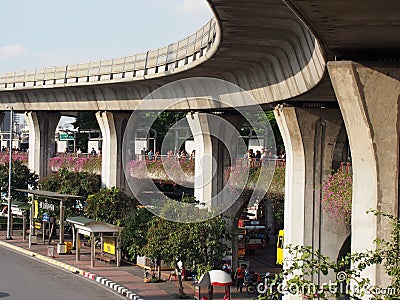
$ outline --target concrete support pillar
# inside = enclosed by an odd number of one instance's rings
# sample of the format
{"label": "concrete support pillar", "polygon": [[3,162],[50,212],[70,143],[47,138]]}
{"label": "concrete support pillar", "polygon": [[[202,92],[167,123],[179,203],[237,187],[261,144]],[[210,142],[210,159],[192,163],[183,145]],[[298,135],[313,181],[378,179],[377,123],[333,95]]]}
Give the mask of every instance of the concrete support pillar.
{"label": "concrete support pillar", "polygon": [[216,208],[221,208],[230,203],[229,209],[224,212],[224,215],[229,217],[226,225],[232,233],[231,249],[233,260],[233,266],[237,266],[237,225],[239,217],[244,207],[246,207],[249,199],[246,197],[241,197],[233,202],[231,198],[233,196],[226,193],[221,193],[225,183],[224,172],[237,157],[237,146],[239,134],[237,130],[243,122],[243,117],[238,114],[229,114],[215,115],[203,113],[188,113],[187,119],[196,144],[195,177],[195,186],[194,193],[197,200],[204,203],[209,207]]}
{"label": "concrete support pillar", "polygon": [[234,123],[242,118],[238,115],[216,115],[204,113],[189,113],[187,116],[188,123],[193,135],[196,147],[194,194],[197,200],[206,204],[207,207],[215,208],[223,206],[227,204],[230,198],[225,192],[221,193],[224,187],[224,172],[230,165],[232,156],[233,162],[236,157],[236,147],[238,135]]}
{"label": "concrete support pillar", "polygon": [[[312,246],[314,250],[320,249],[322,253],[335,259],[342,245],[348,234],[348,230],[344,224],[337,226],[335,222],[329,219],[322,209],[320,187],[323,180],[332,170],[332,159],[336,141],[343,123],[339,109],[303,108],[287,107],[279,105],[274,111],[277,122],[285,145],[286,153],[285,205],[284,219],[285,233],[285,245],[291,244],[296,245]],[[314,281],[322,280],[319,275]]]}
{"label": "concrete support pillar", "polygon": [[[398,216],[399,204],[399,148],[400,122],[399,111],[400,89],[400,69],[387,67],[369,67],[350,61],[328,62],[328,70],[345,123],[352,154],[353,178],[352,234],[351,248],[354,253],[377,248],[373,241],[377,238],[387,238],[391,230],[386,219],[377,218],[371,214],[365,214],[369,209],[377,209]],[[385,285],[387,280],[382,269],[376,266],[372,266],[362,274],[370,279],[373,285]]]}
{"label": "concrete support pillar", "polygon": [[[0,135],[0,150],[4,144],[5,147],[6,143],[7,142],[3,142],[5,138],[3,135]],[[5,115],[5,112],[0,112],[0,124],[3,124],[4,119]],[[1,127],[3,127],[3,129],[8,130],[5,128],[5,124]]]}
{"label": "concrete support pillar", "polygon": [[0,124],[2,124],[4,119],[5,113],[6,112],[0,112]]}
{"label": "concrete support pillar", "polygon": [[28,125],[29,131],[29,155],[28,159],[29,168],[42,178],[50,174],[49,159],[55,156],[56,152],[55,137],[55,131],[60,119],[60,114],[52,112],[27,112],[25,115],[25,119]]}
{"label": "concrete support pillar", "polygon": [[126,125],[130,117],[130,113],[104,112],[97,112],[96,117],[100,127],[103,136],[102,151],[102,183],[104,187],[117,187],[123,189],[127,192],[129,191],[123,170],[122,157],[122,145],[123,135],[125,131]]}
{"label": "concrete support pillar", "polygon": [[[217,183],[216,179],[218,156],[217,149],[215,146],[216,142],[214,141],[215,137],[212,133],[212,128],[210,122],[210,115],[205,113],[196,113],[192,114],[188,114],[187,117],[188,123],[192,132],[196,146],[195,172],[194,189],[194,195],[197,201],[203,203],[208,207],[217,207],[216,199],[212,199],[218,192],[214,187]],[[219,124],[213,124],[217,126]]]}

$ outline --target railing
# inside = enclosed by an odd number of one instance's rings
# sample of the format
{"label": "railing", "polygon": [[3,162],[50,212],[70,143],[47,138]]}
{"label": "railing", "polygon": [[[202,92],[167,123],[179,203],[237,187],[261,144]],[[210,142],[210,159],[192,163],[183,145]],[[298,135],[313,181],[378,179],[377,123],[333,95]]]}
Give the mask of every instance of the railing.
{"label": "railing", "polygon": [[269,167],[285,167],[286,163],[286,160],[284,159],[272,158],[262,159],[250,158],[252,159],[246,158],[237,158],[236,161],[236,165],[249,165],[252,167],[258,167],[265,166],[265,165]]}
{"label": "railing", "polygon": [[135,157],[136,161],[137,160],[156,161],[173,159],[183,161],[190,160],[194,160],[194,157],[188,155],[184,157],[180,156],[178,157],[175,155],[167,155],[153,154],[149,159],[149,155],[147,154],[136,154]]}
{"label": "railing", "polygon": [[56,155],[56,157],[67,158],[71,157],[78,158],[89,158],[94,157],[101,156],[101,152],[96,152],[96,154],[86,153],[66,152],[58,152]]}
{"label": "railing", "polygon": [[[160,175],[165,173],[163,164],[165,163],[167,168],[171,168],[175,171],[181,168],[185,168],[184,172],[189,179],[194,174],[195,158],[191,157],[179,157],[164,155],[154,156],[154,158],[150,160],[147,155],[137,155],[135,161],[131,161],[131,163],[137,162],[138,164],[131,165],[129,168],[134,174],[137,167],[140,173],[145,165],[149,168],[149,172],[155,176],[156,174]],[[51,158],[49,162],[52,171],[56,172],[61,168],[66,168],[71,171],[81,172],[83,171],[101,174],[101,155],[82,154],[70,153],[58,153],[58,156]],[[262,160],[241,158],[237,158],[235,166],[250,166],[255,168],[259,168],[262,166],[277,168],[284,168],[286,163],[285,159],[278,159],[270,158]]]}
{"label": "railing", "polygon": [[[241,158],[237,158],[236,161],[236,165],[241,165],[248,164],[253,167],[259,167],[263,165],[267,165],[269,167],[285,167],[286,163],[285,159],[272,158],[262,159],[251,158],[253,159]],[[173,155],[153,155],[153,159],[149,159],[148,155],[137,154],[136,156],[136,160],[146,160],[147,162],[154,161],[158,161],[168,159],[173,159],[181,161],[191,161],[195,159],[189,155],[185,157],[177,157]]]}
{"label": "railing", "polygon": [[102,81],[119,81],[126,79],[142,78],[148,75],[172,71],[188,64],[204,56],[206,52],[210,50],[216,39],[217,29],[217,24],[215,19],[211,19],[208,23],[195,33],[177,42],[164,47],[142,53],[124,57],[93,62],[68,65],[31,70],[11,72],[0,75],[0,90],[20,88],[26,88],[56,85],[67,85],[96,83]]}

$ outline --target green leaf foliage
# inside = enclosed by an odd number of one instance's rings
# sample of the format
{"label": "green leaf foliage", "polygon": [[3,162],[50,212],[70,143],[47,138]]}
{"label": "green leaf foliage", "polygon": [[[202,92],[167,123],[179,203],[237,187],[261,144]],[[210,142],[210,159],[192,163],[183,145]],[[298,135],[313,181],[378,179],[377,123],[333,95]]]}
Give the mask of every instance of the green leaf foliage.
{"label": "green leaf foliage", "polygon": [[[98,130],[100,129],[99,125],[95,116],[95,113],[90,111],[85,111],[81,112],[78,112],[77,115],[75,122],[71,124],[76,128],[79,128],[79,130]],[[87,149],[89,135],[86,133],[82,133],[78,132],[77,134],[76,132],[76,149],[80,149],[84,152],[88,152],[89,149]],[[93,133],[92,136],[93,138]]]}
{"label": "green leaf foliage", "polygon": [[[270,284],[277,286],[284,282],[283,287],[296,287],[293,292],[305,299],[343,299],[344,295],[351,299],[362,300],[368,293],[368,299],[377,299],[394,300],[400,299],[400,220],[388,214],[376,211],[372,212],[379,217],[388,217],[392,224],[391,237],[387,240],[376,240],[377,249],[361,252],[349,253],[337,261],[321,254],[320,250],[314,250],[309,246],[288,245],[286,248],[288,253],[287,257],[285,258],[287,267],[283,273],[278,274]],[[371,282],[369,278],[363,277],[363,271],[372,265],[377,265],[381,266],[391,280],[389,286],[374,286]],[[336,281],[329,281],[322,278],[318,285],[317,280],[313,281],[312,278],[317,278],[321,275],[325,276],[330,273],[336,275]],[[271,298],[270,293],[259,297],[260,300],[266,300]],[[277,290],[282,291],[282,286]],[[275,296],[279,296],[277,291]]]}
{"label": "green leaf foliage", "polygon": [[[11,185],[11,191],[12,199],[15,200],[25,202],[27,201],[26,196],[22,193],[15,191],[15,189],[29,189],[27,187],[36,188],[38,184],[38,177],[35,173],[30,171],[28,167],[23,164],[18,160],[12,162]],[[9,164],[0,165],[0,188],[2,193],[8,193],[9,171]]]}
{"label": "green leaf foliage", "polygon": [[[155,121],[152,125],[152,129],[156,131],[157,135],[156,144],[156,150],[151,145],[150,149],[153,149],[155,153],[155,151],[161,151],[161,146],[163,142],[168,142],[168,139],[165,140],[165,137],[168,131],[175,123],[184,118],[186,118],[186,113],[184,112],[179,113],[175,112],[168,112],[164,111],[158,115]],[[171,144],[169,145],[165,145],[168,150],[174,150],[175,144]],[[154,118],[154,112],[150,112],[146,114]]]}
{"label": "green leaf foliage", "polygon": [[270,124],[272,130],[274,134],[277,150],[278,152],[284,150],[284,146],[282,137],[278,126],[276,120],[273,110],[269,111],[266,111],[265,113],[268,120]]}
{"label": "green leaf foliage", "polygon": [[[53,174],[48,177],[44,178],[39,181],[39,189],[65,194],[69,194],[83,197],[85,199],[91,194],[95,193],[100,190],[101,184],[101,176],[92,173],[80,172],[72,172],[62,168],[58,173]],[[65,205],[65,214],[66,218],[83,214],[82,209],[84,205],[84,201],[77,201],[69,200]],[[57,209],[55,213],[56,217],[58,214],[58,202],[56,204]]]}
{"label": "green leaf foliage", "polygon": [[121,190],[117,188],[102,188],[96,193],[89,196],[86,202],[85,209],[85,216],[100,221],[105,222],[123,227],[120,237],[121,238],[121,242],[120,246],[124,257],[133,262],[138,254],[142,254],[142,250],[147,241],[147,232],[149,223],[153,216],[147,209],[137,205],[138,203],[136,199],[128,196]]}
{"label": "green leaf foliage", "polygon": [[131,261],[135,261],[137,255],[143,255],[143,248],[147,242],[147,234],[149,223],[153,216],[147,209],[141,207],[137,207],[132,210],[130,214],[126,216],[122,222],[124,227],[120,234],[121,240],[121,249],[124,255],[127,259]]}
{"label": "green leaf foliage", "polygon": [[[177,260],[181,260],[185,265],[190,266],[193,264],[205,266],[210,265],[217,266],[221,260],[227,253],[228,249],[226,241],[231,238],[225,226],[225,220],[222,216],[218,216],[203,222],[185,224],[169,221],[159,217],[154,217],[150,223],[147,236],[148,242],[144,249],[144,254],[152,258],[160,258],[173,266]],[[171,211],[168,207],[164,210]]]}
{"label": "green leaf foliage", "polygon": [[112,187],[114,188],[104,188],[100,189],[97,193],[91,195],[87,198],[86,203],[84,210],[86,216],[93,219],[120,226],[124,226],[123,221],[125,219],[131,214],[136,207],[136,200],[126,195],[122,190]]}
{"label": "green leaf foliage", "polygon": [[50,176],[40,180],[39,185],[40,189],[46,190],[59,193],[70,194],[80,196],[87,197],[91,194],[95,193],[100,190],[101,184],[101,176],[92,173],[80,172],[73,172],[66,169],[60,169],[59,172],[51,175]]}

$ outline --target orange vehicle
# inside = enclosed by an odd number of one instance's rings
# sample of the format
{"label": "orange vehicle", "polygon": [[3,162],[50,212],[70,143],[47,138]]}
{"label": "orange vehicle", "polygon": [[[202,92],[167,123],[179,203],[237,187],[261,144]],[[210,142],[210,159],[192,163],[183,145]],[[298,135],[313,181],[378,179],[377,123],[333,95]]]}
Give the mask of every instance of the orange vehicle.
{"label": "orange vehicle", "polygon": [[266,235],[266,229],[264,224],[257,220],[244,220],[240,219],[238,226],[238,252],[239,258],[241,252],[243,256],[247,253],[254,253],[258,249],[266,249],[267,244]]}
{"label": "orange vehicle", "polygon": [[238,227],[238,257],[239,259],[243,259],[244,258],[246,253],[245,244],[246,231],[245,228]]}

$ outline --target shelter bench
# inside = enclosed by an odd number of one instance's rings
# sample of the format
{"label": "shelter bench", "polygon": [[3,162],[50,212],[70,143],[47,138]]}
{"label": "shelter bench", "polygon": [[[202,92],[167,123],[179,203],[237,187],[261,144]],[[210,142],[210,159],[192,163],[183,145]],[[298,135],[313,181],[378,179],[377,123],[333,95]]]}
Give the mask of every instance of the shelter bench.
{"label": "shelter bench", "polygon": [[105,253],[97,253],[95,257],[101,261],[108,262],[108,263],[115,262],[116,260],[115,256]]}

